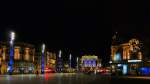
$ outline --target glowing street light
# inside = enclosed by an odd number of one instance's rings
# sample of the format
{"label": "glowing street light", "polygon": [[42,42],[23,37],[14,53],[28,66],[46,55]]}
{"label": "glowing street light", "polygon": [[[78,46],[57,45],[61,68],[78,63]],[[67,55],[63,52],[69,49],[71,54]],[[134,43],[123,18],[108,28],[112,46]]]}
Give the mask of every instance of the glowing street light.
{"label": "glowing street light", "polygon": [[45,44],[43,44],[42,47],[42,53],[44,53],[45,49]]}
{"label": "glowing street light", "polygon": [[70,69],[71,67],[71,63],[72,55],[70,53],[69,57],[70,63]]}
{"label": "glowing street light", "polygon": [[64,60],[60,57],[62,57],[62,51],[60,49],[59,52],[57,62],[57,70],[58,72],[62,72],[62,66],[63,68],[62,60]]}
{"label": "glowing street light", "polygon": [[15,34],[16,33],[12,32],[10,34],[10,45],[13,45],[13,43],[15,39]]}
{"label": "glowing street light", "polygon": [[15,38],[15,33],[13,32],[11,32],[11,40],[14,40]]}
{"label": "glowing street light", "polygon": [[76,62],[77,60],[77,64],[79,59],[78,56]]}
{"label": "glowing street light", "polygon": [[42,58],[41,69],[41,73],[44,74],[44,61],[45,49],[45,44],[43,44],[42,47]]}
{"label": "glowing street light", "polygon": [[61,58],[62,51],[60,49],[59,54],[59,58]]}
{"label": "glowing street light", "polygon": [[69,58],[71,61],[72,56],[70,53]]}
{"label": "glowing street light", "polygon": [[78,56],[76,60],[77,66],[77,72],[78,70],[78,66],[79,68],[78,63],[79,59]]}
{"label": "glowing street light", "polygon": [[13,63],[14,52],[14,48],[13,48],[15,37],[15,33],[14,32],[10,32],[10,57],[8,67],[8,71],[10,75],[12,74],[13,70],[13,65],[14,61]]}

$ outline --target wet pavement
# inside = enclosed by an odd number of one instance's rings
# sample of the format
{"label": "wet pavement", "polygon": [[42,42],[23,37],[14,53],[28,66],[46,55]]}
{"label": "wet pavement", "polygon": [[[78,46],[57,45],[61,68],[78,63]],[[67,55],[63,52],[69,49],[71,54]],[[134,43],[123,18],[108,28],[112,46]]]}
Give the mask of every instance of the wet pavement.
{"label": "wet pavement", "polygon": [[92,74],[94,75],[83,74],[69,73],[50,73],[48,74],[40,75],[38,76],[33,74],[29,75],[31,74],[25,75],[0,75],[0,84],[110,84],[110,80],[111,80],[109,76],[104,76],[96,75]]}
{"label": "wet pavement", "polygon": [[138,76],[111,76],[111,80],[110,83],[113,84],[146,84],[150,83],[150,77]]}

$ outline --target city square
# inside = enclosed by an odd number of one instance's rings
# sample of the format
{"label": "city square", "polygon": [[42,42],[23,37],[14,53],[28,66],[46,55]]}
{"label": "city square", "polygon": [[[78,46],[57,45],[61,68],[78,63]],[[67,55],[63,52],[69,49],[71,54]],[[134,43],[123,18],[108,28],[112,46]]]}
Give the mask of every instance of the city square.
{"label": "city square", "polygon": [[0,83],[5,84],[17,84],[15,83],[28,84],[26,83],[31,84],[79,84],[77,83],[82,84],[89,84],[98,83],[111,84],[109,83],[110,78],[109,77],[107,78],[94,75],[92,77],[88,75],[83,74],[67,73],[55,73],[57,74],[51,73],[53,74],[49,74],[39,75],[38,77],[35,75],[29,74],[31,75],[14,75],[0,76]]}
{"label": "city square", "polygon": [[150,14],[148,10],[149,3],[145,3],[141,6],[142,2],[141,0],[138,4],[138,1],[135,2],[126,0],[124,1],[121,0],[117,1],[104,1],[104,7],[99,7],[103,9],[98,9],[99,4],[94,0],[88,1],[76,1],[68,0],[70,1],[63,0],[59,1],[53,0],[46,1],[29,1],[31,2],[23,1],[8,1],[1,4],[0,11],[0,84],[123,84],[136,84],[138,83],[143,84],[150,81]]}

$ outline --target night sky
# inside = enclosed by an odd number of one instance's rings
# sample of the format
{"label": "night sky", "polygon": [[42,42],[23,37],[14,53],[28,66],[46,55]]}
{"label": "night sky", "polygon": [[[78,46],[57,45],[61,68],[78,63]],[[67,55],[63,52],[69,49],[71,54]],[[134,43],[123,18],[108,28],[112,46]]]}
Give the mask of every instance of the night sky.
{"label": "night sky", "polygon": [[[1,14],[0,19],[0,41],[7,41],[8,39],[8,32],[12,30],[16,32],[16,42],[25,42],[30,43],[36,45],[38,49],[40,47],[42,43],[45,43],[47,48],[51,51],[56,52],[57,54],[60,49],[63,51],[63,57],[65,58],[69,58],[69,54],[71,53],[75,59],[76,56],[80,57],[83,55],[96,55],[103,59],[103,62],[106,63],[109,61],[110,44],[110,40],[111,36],[110,37],[111,30],[104,30],[104,25],[107,26],[104,22],[103,16],[99,18],[98,12],[96,8],[96,1],[84,2],[79,1],[79,2],[55,1],[51,1],[53,2],[22,2],[18,4],[14,2],[10,2],[10,3],[6,2],[5,4],[1,5],[1,11],[0,9]],[[101,11],[102,15],[105,12]],[[109,36],[106,35],[109,34]]]}
{"label": "night sky", "polygon": [[69,55],[69,53],[72,53],[74,57],[78,56],[80,57],[85,54],[93,54],[97,55],[102,58],[104,63],[108,63],[110,56],[110,51],[111,37],[113,33],[117,31],[119,35],[124,37],[124,39],[132,37],[136,37],[141,39],[148,46],[150,41],[149,39],[150,35],[150,15],[148,11],[148,4],[141,2],[132,2],[127,0],[125,1],[118,1],[120,0],[110,2],[104,1],[103,7],[97,8],[98,4],[94,0],[89,2],[88,1],[84,2],[69,2],[65,1],[57,2],[21,2],[21,4],[4,3],[1,7],[0,14],[1,12],[0,21],[0,40],[8,40],[8,31],[13,30],[17,33],[16,41],[21,42],[26,42],[34,44],[40,46],[44,42],[49,50],[57,52],[61,49],[64,53],[64,57]]}

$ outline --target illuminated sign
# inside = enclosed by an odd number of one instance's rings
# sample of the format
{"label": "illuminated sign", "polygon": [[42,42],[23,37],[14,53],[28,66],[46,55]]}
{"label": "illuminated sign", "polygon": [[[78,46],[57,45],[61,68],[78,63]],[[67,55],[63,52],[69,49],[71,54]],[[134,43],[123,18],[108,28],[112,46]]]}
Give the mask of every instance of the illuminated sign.
{"label": "illuminated sign", "polygon": [[127,65],[123,65],[123,74],[127,74]]}
{"label": "illuminated sign", "polygon": [[150,74],[150,68],[142,67],[141,69],[140,67],[140,71],[143,75],[147,75]]}
{"label": "illuminated sign", "polygon": [[128,62],[141,62],[143,60],[128,60]]}

